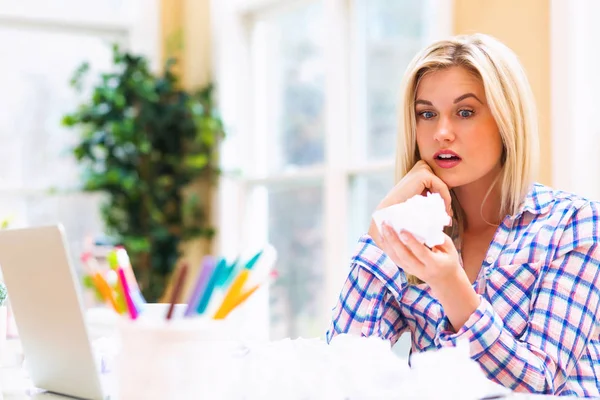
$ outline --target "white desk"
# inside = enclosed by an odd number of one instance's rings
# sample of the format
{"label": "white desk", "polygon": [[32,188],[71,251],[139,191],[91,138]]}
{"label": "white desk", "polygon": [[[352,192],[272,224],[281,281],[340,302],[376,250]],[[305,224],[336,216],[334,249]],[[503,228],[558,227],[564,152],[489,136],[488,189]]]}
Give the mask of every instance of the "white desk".
{"label": "white desk", "polygon": [[[2,396],[0,400],[66,400],[72,398],[36,390],[32,387],[31,381],[28,379],[26,371],[21,367],[22,363],[22,355],[20,347],[20,343],[16,340],[8,340],[5,353],[2,357],[2,365],[0,368],[0,385]],[[559,397],[555,396],[551,396],[520,394],[513,394],[503,399],[526,400],[543,400],[558,399]],[[566,399],[564,396],[559,399]]]}
{"label": "white desk", "polygon": [[30,392],[28,389],[31,385],[22,369],[12,367],[14,368],[0,368],[0,384],[2,387],[3,400],[38,400],[49,399],[57,400],[61,399],[64,400],[68,397],[42,392]]}
{"label": "white desk", "polygon": [[5,400],[52,399],[64,399],[66,397],[47,393],[39,393],[32,390],[32,385],[23,368],[21,368],[23,358],[19,340],[7,340],[6,345],[0,358],[0,392],[4,395],[0,399]]}

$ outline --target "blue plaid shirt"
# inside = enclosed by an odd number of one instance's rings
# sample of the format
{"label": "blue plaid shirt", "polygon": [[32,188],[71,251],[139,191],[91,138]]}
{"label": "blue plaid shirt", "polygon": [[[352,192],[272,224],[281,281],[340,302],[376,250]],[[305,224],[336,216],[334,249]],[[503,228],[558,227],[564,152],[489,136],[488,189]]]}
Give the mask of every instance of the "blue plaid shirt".
{"label": "blue plaid shirt", "polygon": [[332,324],[327,333],[327,340],[340,333],[354,333],[366,336],[376,335],[395,343],[401,334],[409,330],[412,335],[412,353],[454,345],[458,339],[469,339],[472,358],[478,362],[489,379],[516,391],[579,396],[600,396],[600,254],[598,239],[600,204],[535,183],[518,215],[506,217],[497,230],[473,287],[480,297],[480,305],[458,332],[451,331],[449,322],[440,303],[433,297],[427,284],[408,285],[404,272],[379,249],[367,234],[360,239],[348,276],[333,312]]}

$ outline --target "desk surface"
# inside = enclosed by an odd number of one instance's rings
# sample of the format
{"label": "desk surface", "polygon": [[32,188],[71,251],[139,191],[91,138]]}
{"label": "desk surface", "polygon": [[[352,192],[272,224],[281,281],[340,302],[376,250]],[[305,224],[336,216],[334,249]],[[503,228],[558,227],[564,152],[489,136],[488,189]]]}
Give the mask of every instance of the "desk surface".
{"label": "desk surface", "polygon": [[12,339],[7,341],[1,349],[0,362],[0,391],[3,396],[0,400],[28,400],[37,399],[41,400],[46,399],[67,399],[67,397],[43,392],[33,388],[25,370],[21,368],[23,359],[20,341]]}
{"label": "desk surface", "polygon": [[[37,390],[33,388],[25,370],[21,367],[22,363],[22,356],[20,344],[17,340],[8,340],[4,349],[4,353],[0,358],[2,365],[0,368],[0,389],[3,396],[0,400],[64,400],[71,398]],[[504,399],[529,400],[559,399],[555,396],[550,396],[523,394],[516,393]],[[560,397],[562,400],[566,397]]]}
{"label": "desk surface", "polygon": [[[70,398],[67,397],[54,394],[41,392],[33,393],[28,393],[28,389],[30,384],[26,377],[24,372],[21,369],[12,367],[14,368],[4,368],[0,369],[0,384],[2,388],[3,400],[65,400]],[[531,395],[525,394],[514,394],[504,399],[525,400],[541,400],[558,399],[559,397],[554,396]],[[566,397],[560,397],[562,399]]]}

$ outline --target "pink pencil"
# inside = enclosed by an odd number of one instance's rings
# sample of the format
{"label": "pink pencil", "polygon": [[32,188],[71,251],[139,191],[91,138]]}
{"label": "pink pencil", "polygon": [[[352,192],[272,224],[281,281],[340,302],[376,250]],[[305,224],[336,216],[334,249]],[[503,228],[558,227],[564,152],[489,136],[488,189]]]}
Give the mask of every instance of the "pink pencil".
{"label": "pink pencil", "polygon": [[117,270],[119,279],[128,310],[130,315],[131,319],[135,320],[138,316],[138,312],[134,304],[130,294],[129,287],[125,275],[124,270],[119,266]]}

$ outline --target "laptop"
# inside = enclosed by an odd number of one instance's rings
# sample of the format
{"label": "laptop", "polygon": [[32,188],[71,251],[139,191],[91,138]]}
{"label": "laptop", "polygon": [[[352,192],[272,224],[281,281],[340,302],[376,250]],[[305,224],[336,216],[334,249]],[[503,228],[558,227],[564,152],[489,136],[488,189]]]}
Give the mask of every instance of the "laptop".
{"label": "laptop", "polygon": [[25,363],[33,384],[38,388],[54,393],[85,399],[95,400],[114,399],[116,394],[110,376],[101,375],[94,357],[89,333],[85,323],[83,304],[80,291],[81,286],[69,257],[64,231],[61,225],[19,229],[0,230],[0,267],[3,274],[25,357]]}

